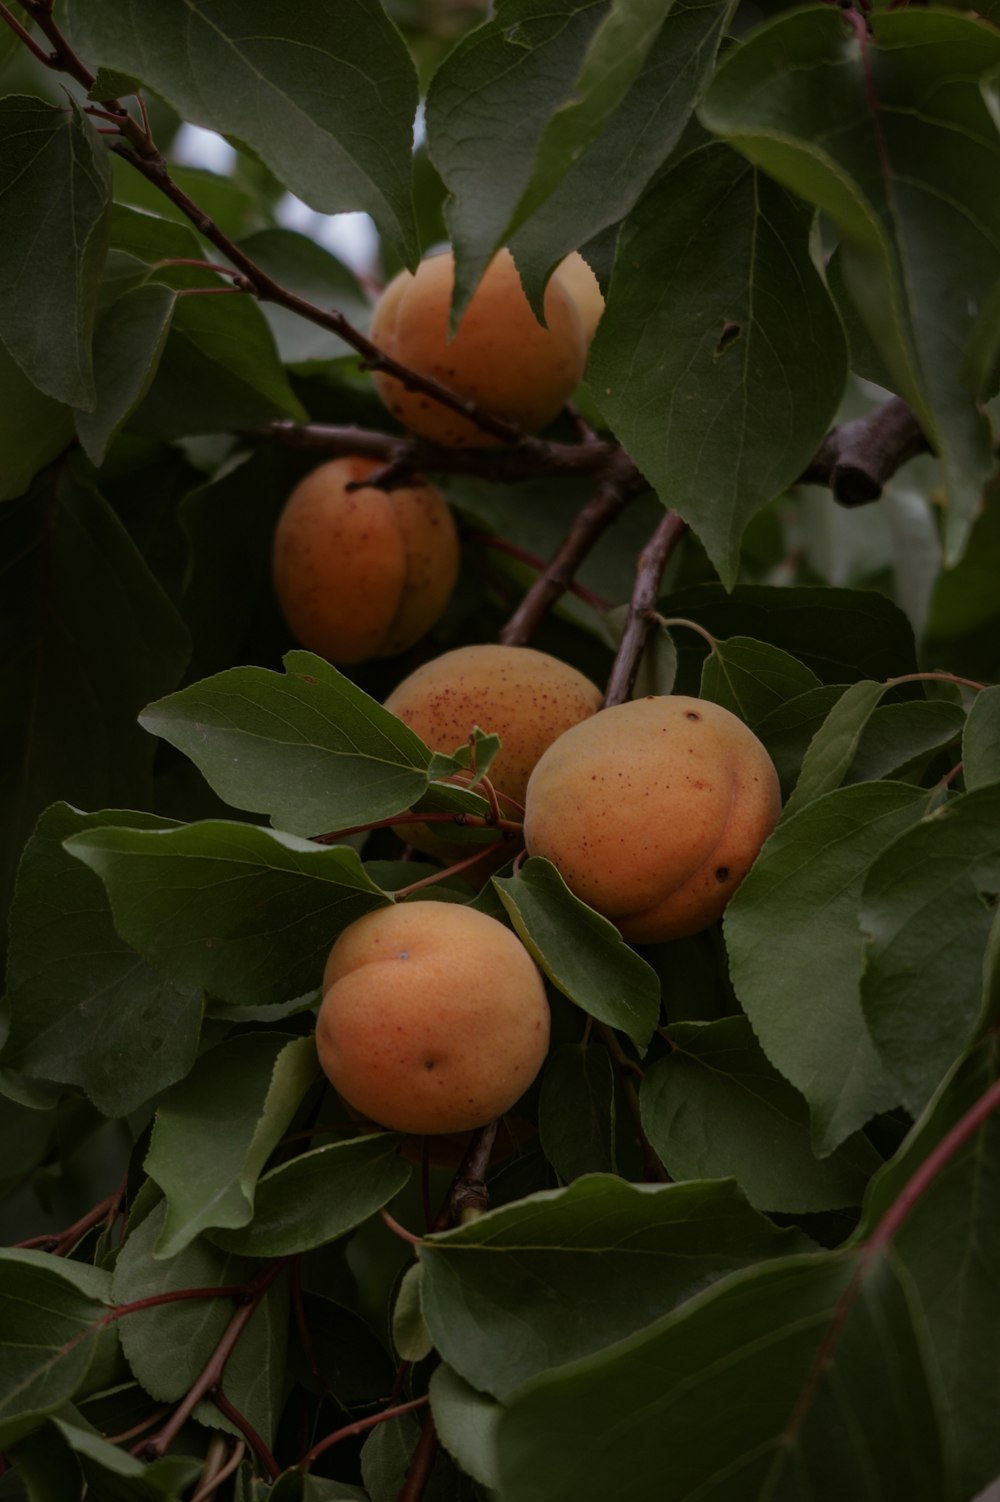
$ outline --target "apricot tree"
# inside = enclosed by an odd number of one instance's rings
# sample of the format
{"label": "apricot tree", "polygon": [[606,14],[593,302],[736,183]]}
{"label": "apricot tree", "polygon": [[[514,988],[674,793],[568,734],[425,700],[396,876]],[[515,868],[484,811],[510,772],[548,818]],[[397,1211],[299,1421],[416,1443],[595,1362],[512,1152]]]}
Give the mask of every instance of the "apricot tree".
{"label": "apricot tree", "polygon": [[[849,1502],[973,1502],[999,1478],[1000,1235],[992,1187],[1000,1169],[1000,502],[995,471],[1000,370],[1000,10],[897,3],[735,5],[731,0],[155,0],[0,0],[0,607],[3,617],[2,809],[6,984],[0,1075],[4,1248],[0,1253],[0,1502],[474,1502]],[[410,1116],[418,1078],[436,1099],[452,1044],[484,1088],[473,1118]],[[336,465],[335,529],[304,534],[294,565],[278,518]],[[424,264],[437,278],[432,359],[397,337]],[[350,267],[325,215],[366,212],[372,250]],[[680,937],[629,925],[664,902],[679,850]],[[345,1042],[315,1026],[350,991],[347,1076],[320,1068]],[[398,924],[418,948],[440,928],[432,962],[372,960]],[[560,326],[563,389],[536,404],[542,357]],[[320,638],[289,601],[306,595],[340,634]],[[190,162],[195,127],[214,133],[217,171]],[[511,691],[511,659],[551,664]],[[712,734],[669,738],[678,709]],[[751,820],[736,816],[746,787],[765,792]],[[574,289],[579,255],[604,300]],[[457,382],[472,330],[473,385]]]}

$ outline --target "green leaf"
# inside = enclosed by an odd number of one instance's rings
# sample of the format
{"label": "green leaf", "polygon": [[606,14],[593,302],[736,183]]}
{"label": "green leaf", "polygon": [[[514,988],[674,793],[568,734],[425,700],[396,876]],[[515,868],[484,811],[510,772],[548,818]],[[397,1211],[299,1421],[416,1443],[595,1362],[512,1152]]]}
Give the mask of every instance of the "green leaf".
{"label": "green leaf", "polygon": [[805,1100],[769,1063],[744,1016],[705,1023],[674,1023],[667,1029],[675,1051],[648,1070],[640,1092],[643,1127],[650,1142],[672,1176],[679,1179],[733,1176],[751,1203],[764,1210],[806,1213],[860,1204],[868,1178],[882,1160],[860,1133],[847,1138],[829,1157],[817,1160],[810,1145],[809,1115]]}
{"label": "green leaf", "polygon": [[893,376],[893,387],[913,405],[944,467],[950,502],[946,528],[946,557],[954,563],[963,550],[984,482],[994,468],[989,430],[963,380],[963,357],[979,311],[994,289],[1000,206],[989,185],[1000,167],[1000,138],[981,91],[981,78],[1000,63],[1000,36],[989,24],[941,9],[917,14],[880,11],[862,45],[836,12],[812,8],[778,18],[731,52],[720,67],[702,105],[703,123],[833,220],[842,235],[840,277]]}
{"label": "green leaf", "polygon": [[107,310],[97,328],[93,352],[97,402],[92,411],[79,411],[76,415],[76,430],[86,453],[96,466],[102,463],[110,443],[151,385],[167,339],[176,294],[168,288],[155,284],[146,284],[128,291]]}
{"label": "green leaf", "polygon": [[[579,248],[606,229],[613,231],[677,144],[705,79],[710,75],[731,9],[728,0],[676,0],[666,8],[653,2],[656,30],[642,65],[624,96],[592,139],[567,155],[560,172],[547,176],[545,200],[522,198],[510,243],[527,289],[538,297],[550,267],[567,252]],[[613,73],[605,54],[613,39],[613,25],[624,21],[630,28],[650,17],[649,6],[623,4],[619,2],[595,35],[584,62],[584,71],[603,66]],[[572,99],[551,120],[539,150],[567,124],[576,130],[575,105]],[[542,167],[536,159],[535,182]]]}
{"label": "green leaf", "polygon": [[515,1388],[538,1373],[614,1344],[734,1269],[802,1248],[798,1232],[781,1232],[750,1208],[732,1182],[664,1185],[631,1185],[611,1175],[592,1175],[562,1190],[543,1191],[481,1216],[471,1224],[427,1239],[420,1247],[423,1313],[443,1359],[476,1388],[505,1399]]}
{"label": "green leaf", "polygon": [[150,698],[168,691],[177,683],[188,651],[187,636],[179,617],[115,513],[97,492],[65,472],[20,501],[0,507],[0,695],[8,718],[3,774],[0,778],[0,827],[4,832],[0,873],[0,892],[5,898],[18,856],[42,809],[59,797],[84,808],[150,806],[154,744],[135,723],[136,714]]}
{"label": "green leaf", "polygon": [[[974,1497],[1000,1473],[1000,1442],[995,1417],[1000,1396],[1000,1374],[992,1357],[1000,1332],[1000,1289],[993,1273],[1000,1250],[1000,1214],[995,1196],[987,1190],[1000,1168],[1000,1121],[994,1113],[951,1155],[945,1169],[933,1176],[894,1235],[892,1257],[908,1276],[923,1317],[943,1389],[942,1422],[950,1447],[957,1456],[962,1496]],[[997,1040],[994,1033],[950,1074],[896,1156],[873,1181],[861,1234],[870,1234],[947,1133],[981,1100],[998,1078]]]}
{"label": "green leaf", "polygon": [[[763,585],[739,585],[728,595],[720,584],[701,584],[661,600],[659,608],[664,615],[693,618],[719,640],[741,635],[779,647],[813,671],[823,684],[849,684],[860,678],[881,679],[918,670],[913,628],[897,604],[875,591],[817,586],[780,587]],[[703,642],[692,632],[676,632],[681,658],[706,655]],[[688,668],[680,692],[696,693],[697,679]]]}
{"label": "green leaf", "polygon": [[973,703],[966,723],[962,745],[963,774],[966,790],[971,790],[1000,780],[1000,687],[989,687],[979,693]]}
{"label": "green leaf", "polygon": [[0,342],[0,482],[0,502],[22,495],[36,474],[68,445],[72,438],[73,424],[71,411],[37,390]]}
{"label": "green leaf", "polygon": [[[226,1364],[225,1389],[227,1398],[270,1447],[274,1444],[276,1431],[288,1385],[287,1354],[290,1309],[287,1281],[281,1278],[268,1291],[256,1309]],[[243,1434],[239,1426],[222,1414],[210,1399],[204,1399],[195,1410],[195,1419],[207,1427],[221,1429],[235,1436]]]}
{"label": "green leaf", "polygon": [[401,1360],[415,1362],[425,1359],[433,1348],[433,1342],[422,1316],[421,1307],[421,1287],[423,1268],[418,1262],[406,1269],[399,1286],[392,1314],[392,1343]]}
{"label": "green leaf", "polygon": [[613,1349],[536,1379],[516,1394],[500,1417],[496,1445],[503,1502],[577,1502],[581,1496],[614,1497],[627,1475],[629,1502],[748,1502],[749,1498],[781,1502],[837,1502],[864,1497],[872,1502],[956,1502],[950,1458],[942,1443],[939,1392],[909,1303],[906,1283],[884,1259],[877,1260],[855,1288],[856,1262],[840,1253],[788,1258],[735,1275]]}
{"label": "green leaf", "polygon": [[863,892],[859,923],[868,940],[861,996],[868,1026],[883,1063],[912,1115],[923,1109],[943,1075],[966,1044],[980,1011],[983,958],[1000,891],[1000,784],[992,783],[945,803],[889,847],[870,869]]}
{"label": "green leaf", "polygon": [[236,1004],[270,1004],[301,995],[318,984],[328,950],[342,927],[388,900],[366,876],[357,854],[346,846],[325,849],[288,835],[236,823],[208,821],[165,831],[99,829],[72,837],[66,847],[99,874],[108,889],[117,932],[178,985],[198,986]]}
{"label": "green leaf", "polygon": [[568,1183],[588,1173],[612,1173],[616,1171],[615,1146],[614,1072],[606,1048],[584,1044],[565,1044],[551,1052],[544,1068],[538,1110],[539,1133],[544,1154],[562,1180]]}
{"label": "green leaf", "polygon": [[[138,1382],[158,1402],[174,1402],[184,1396],[210,1358],[234,1312],[234,1302],[228,1297],[176,1301],[127,1315],[118,1325],[123,1351]],[[115,1304],[124,1304],[179,1290],[243,1284],[253,1272],[252,1264],[216,1249],[200,1236],[169,1260],[154,1259],[169,1207],[163,1199],[127,1238],[115,1263],[111,1285]]]}
{"label": "green leaf", "polygon": [[735,637],[716,644],[715,650],[705,659],[699,696],[712,700],[730,710],[756,731],[759,723],[783,704],[819,686],[819,680],[810,669],[782,649],[749,638]]}
{"label": "green leaf", "polygon": [[743,529],[752,515],[803,472],[833,419],[846,380],[846,353],[840,321],[809,256],[810,214],[783,190],[721,145],[711,144],[690,153],[662,175],[623,226],[605,312],[592,347],[587,377],[602,413],[666,505],[678,511],[694,528],[727,586],[734,584]]}
{"label": "green leaf", "polygon": [[312,1037],[290,1041],[284,1034],[246,1033],[231,1036],[202,1055],[188,1077],[165,1095],[158,1110],[145,1170],[165,1192],[167,1203],[165,1220],[153,1254],[158,1258],[171,1258],[184,1250],[205,1228],[247,1225],[253,1215],[255,1187],[262,1168],[319,1071]]}
{"label": "green leaf", "polygon": [[398,1155],[399,1138],[394,1134],[382,1134],[314,1149],[270,1171],[259,1181],[252,1222],[243,1222],[241,1228],[213,1232],[212,1240],[223,1248],[250,1256],[270,1257],[296,1255],[335,1240],[376,1214],[409,1180],[410,1168]]}
{"label": "green leaf", "polygon": [[428,788],[431,754],[416,734],[331,665],[309,653],[297,651],[285,655],[285,675],[254,667],[230,669],[145,708],[140,718],[144,728],[170,742],[194,761],[215,791],[229,804],[268,815],[281,827],[304,837],[386,818],[411,808]]}
{"label": "green leaf", "polygon": [[137,0],[109,0],[98,7],[77,0],[68,8],[72,33],[85,56],[135,77],[168,101],[184,119],[245,142],[292,192],[323,213],[365,209],[408,261],[416,257],[409,178],[413,120],[417,102],[417,77],[402,39],[375,0],[348,0],[335,7],[313,4],[285,9],[278,20],[269,0],[161,0],[152,19]]}
{"label": "green leaf", "polygon": [[965,712],[958,706],[943,700],[914,700],[909,702],[881,705],[875,709],[864,727],[856,754],[845,776],[846,783],[879,780],[900,772],[915,762],[923,762],[930,753],[956,740],[961,734],[966,722]]}
{"label": "green leaf", "polygon": [[896,783],[874,783],[839,789],[817,800],[779,825],[725,911],[724,930],[733,986],[767,1058],[810,1104],[814,1149],[826,1155],[876,1113],[896,1105],[899,1098],[872,1043],[861,1007],[861,981],[866,949],[858,924],[863,882],[873,862],[900,834],[918,821],[927,804],[927,793]]}
{"label": "green leaf", "polygon": [[191,293],[177,297],[169,332],[148,391],[131,415],[129,427],[140,434],[168,439],[250,426],[282,417],[305,421],[307,414],[292,390],[260,306],[247,294],[203,295]]}
{"label": "green leaf", "polygon": [[845,690],[843,685],[823,684],[777,706],[755,726],[755,733],[765,746],[778,772],[783,801],[787,801],[800,775],[803,762],[810,744]]}
{"label": "green leaf", "polygon": [[111,175],[103,148],[74,102],[68,110],[28,96],[11,96],[0,100],[0,207],[5,227],[0,260],[0,341],[35,386],[46,395],[74,406],[91,407],[95,399],[90,350],[98,281],[106,247]]}
{"label": "green leaf", "polygon": [[447,1365],[441,1363],[432,1374],[430,1385],[431,1410],[441,1443],[465,1471],[484,1486],[495,1490],[498,1484],[495,1453],[497,1421],[502,1410],[498,1403],[476,1390]]}
{"label": "green leaf", "polygon": [[292,1373],[310,1391],[335,1395],[341,1404],[356,1405],[384,1401],[385,1394],[391,1391],[395,1374],[395,1366],[383,1338],[358,1312],[332,1298],[307,1289],[301,1294],[311,1353],[292,1347]]}
{"label": "green leaf", "polygon": [[110,1302],[110,1276],[99,1269],[33,1250],[3,1249],[0,1253],[0,1352],[0,1444],[6,1445],[33,1429],[44,1415],[55,1412],[83,1387],[98,1344],[97,1322],[108,1313]]}
{"label": "green leaf", "polygon": [[572,894],[551,862],[535,857],[525,862],[516,876],[492,879],[516,932],[550,981],[586,1013],[625,1032],[642,1052],[646,1048],[659,1016],[659,981],[651,967],[624,943],[615,927]]}
{"label": "green leaf", "polygon": [[82,1416],[70,1410],[52,1419],[43,1434],[49,1444],[57,1436],[78,1457],[87,1486],[87,1494],[104,1502],[174,1502],[198,1477],[203,1463],[191,1456],[168,1455],[149,1463],[140,1460],[122,1448],[111,1443],[89,1426]]}
{"label": "green leaf", "polygon": [[863,733],[873,712],[891,685],[869,681],[860,681],[846,689],[832,708],[811,743],[803,761],[798,781],[784,808],[783,819],[788,819],[810,802],[837,788],[855,759]]}
{"label": "green leaf", "polygon": [[9,923],[10,945],[7,979],[11,1026],[3,1050],[4,1061],[34,1077],[78,1086],[101,1112],[110,1117],[124,1116],[186,1074],[196,1055],[203,1003],[199,991],[177,988],[142,959],[115,931],[107,896],[99,879],[63,848],[63,840],[75,834],[109,825],[156,830],[169,824],[153,815],[107,811],[86,816],[61,803],[44,812],[22,857]]}
{"label": "green leaf", "polygon": [[[336,257],[305,235],[281,228],[272,228],[260,231],[239,241],[240,249],[270,276],[297,295],[323,308],[336,307],[360,332],[367,332],[371,314],[371,303],[354,274]],[[287,365],[299,366],[325,362],[353,353],[352,348],[330,332],[287,309],[265,302],[262,309],[274,335],[282,361]]]}

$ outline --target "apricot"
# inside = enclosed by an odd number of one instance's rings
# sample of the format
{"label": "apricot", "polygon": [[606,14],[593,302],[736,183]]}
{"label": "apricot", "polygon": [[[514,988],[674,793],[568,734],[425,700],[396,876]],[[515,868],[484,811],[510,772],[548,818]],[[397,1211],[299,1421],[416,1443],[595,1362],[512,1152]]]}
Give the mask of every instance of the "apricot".
{"label": "apricot", "polygon": [[[454,275],[454,257],[449,251],[425,259],[414,274],[404,270],[387,285],[374,311],[370,337],[382,351],[414,371],[433,378],[463,398],[533,433],[552,420],[582,378],[589,343],[573,297],[559,278],[551,277],[544,298],[545,327],[538,323],[525,296],[512,255],[503,249],[490,262],[460,321],[454,338],[448,338]],[[473,423],[421,392],[409,391],[398,379],[377,371],[373,377],[378,394],[391,413],[413,432],[448,446],[489,446],[498,442]]]}
{"label": "apricot", "polygon": [[[595,713],[602,701],[601,691],[580,672],[552,656],[527,647],[481,644],[458,648],[427,662],[401,682],[385,701],[385,706],[412,728],[433,751],[451,752],[464,743],[475,726],[499,736],[502,744],[488,772],[496,791],[523,806],[529,776],[544,751],[568,728]],[[469,850],[419,824],[400,831],[418,849],[450,859]],[[517,810],[500,802],[503,810],[517,817]]]}
{"label": "apricot", "polygon": [[373,1121],[403,1133],[441,1134],[472,1131],[507,1111],[533,1082],[546,1055],[551,1020],[542,977],[518,938],[498,921],[468,907],[430,901],[418,901],[374,910],[346,928],[333,947],[327,969],[329,984],[317,1017],[316,1040],[321,1067],[346,1103]]}
{"label": "apricot", "polygon": [[592,340],[604,311],[605,303],[597,277],[590,266],[578,252],[572,252],[559,263],[554,273],[573,296],[589,344]]}
{"label": "apricot", "polygon": [[778,778],[767,751],[750,729],[731,712],[711,702],[679,696],[652,696],[611,708],[566,731],[541,757],[528,783],[524,837],[528,852],[551,860],[575,895],[613,921],[628,942],[649,943],[696,933],[719,917],[777,821],[781,809]]}
{"label": "apricot", "polygon": [[379,465],[371,459],[354,455],[323,463],[294,488],[278,520],[273,547],[273,576],[277,596],[288,625],[302,645],[336,663],[348,664],[399,653],[419,640],[442,615],[456,581],[459,567],[459,542],[451,511],[437,490],[426,484],[386,492],[370,487],[350,491],[347,485],[365,480]]}

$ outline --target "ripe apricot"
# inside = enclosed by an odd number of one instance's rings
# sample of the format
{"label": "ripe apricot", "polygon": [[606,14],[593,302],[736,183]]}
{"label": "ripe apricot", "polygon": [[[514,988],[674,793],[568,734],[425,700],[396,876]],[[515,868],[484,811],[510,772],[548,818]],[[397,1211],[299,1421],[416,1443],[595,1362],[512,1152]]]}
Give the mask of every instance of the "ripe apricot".
{"label": "ripe apricot", "polygon": [[597,277],[590,266],[578,252],[571,252],[556,268],[555,273],[573,297],[589,344],[592,339],[604,311],[605,303]]}
{"label": "ripe apricot", "polygon": [[780,798],[777,774],[765,747],[741,720],[713,702],[673,695],[652,696],[605,710],[564,733],[540,759],[530,779],[526,801],[525,840],[528,852],[553,861],[573,893],[613,921],[628,941],[646,943],[697,933],[718,918],[779,818]]}
{"label": "ripe apricot", "polygon": [[316,1040],[321,1067],[347,1104],[375,1122],[404,1133],[438,1134],[469,1131],[506,1112],[534,1081],[548,1048],[550,1017],[542,978],[524,946],[503,924],[469,907],[430,901],[417,901],[374,910],[351,925],[337,939],[327,965],[328,985],[317,1019]]}
{"label": "ripe apricot", "polygon": [[433,487],[425,484],[386,492],[374,488],[348,489],[348,484],[362,481],[379,466],[373,459],[356,456],[335,459],[310,472],[292,491],[278,521],[273,546],[273,575],[277,596],[288,625],[301,644],[336,663],[348,664],[398,653],[416,642],[440,617],[451,594],[459,569],[459,547],[456,528],[447,504]]}
{"label": "ripe apricot", "polygon": [[[551,278],[544,296],[545,327],[538,323],[525,296],[513,258],[505,249],[493,258],[461,318],[455,337],[449,340],[449,320],[454,278],[454,258],[450,251],[427,258],[413,274],[404,270],[385,289],[373,313],[370,336],[382,351],[418,373],[435,379],[461,397],[534,433],[553,419],[582,378],[589,344],[573,297],[559,278]],[[372,375],[378,394],[388,409],[411,431],[448,446],[488,446],[498,442],[473,423],[421,392],[409,391],[400,381],[380,371]]]}
{"label": "ripe apricot", "polygon": [[[434,751],[452,752],[465,742],[475,726],[499,736],[502,743],[488,773],[496,791],[523,806],[529,776],[542,753],[569,727],[592,715],[601,705],[601,691],[580,672],[552,656],[527,647],[481,644],[458,648],[425,663],[400,683],[385,701],[386,707],[412,728]],[[468,850],[420,825],[405,828],[404,837],[418,849],[451,859]]]}

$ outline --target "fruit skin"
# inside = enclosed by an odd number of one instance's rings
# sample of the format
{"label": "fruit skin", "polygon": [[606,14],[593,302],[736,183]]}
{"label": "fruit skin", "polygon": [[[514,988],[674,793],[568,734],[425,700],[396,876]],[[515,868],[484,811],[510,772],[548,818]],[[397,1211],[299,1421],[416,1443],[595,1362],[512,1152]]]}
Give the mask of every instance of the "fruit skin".
{"label": "fruit skin", "polygon": [[[523,805],[529,777],[540,756],[565,730],[595,713],[603,701],[600,689],[576,669],[547,654],[525,647],[482,644],[457,648],[424,664],[400,683],[384,704],[410,727],[435,751],[451,752],[464,743],[475,725],[500,737],[502,743],[488,774],[496,790]],[[421,851],[453,859],[470,852],[470,845],[444,839],[424,825],[400,827],[400,835]]]}
{"label": "fruit skin", "polygon": [[458,534],[450,510],[438,491],[428,484],[386,492],[371,487],[349,492],[347,484],[363,480],[380,466],[372,459],[352,455],[331,461],[310,472],[293,490],[279,518],[273,544],[273,574],[276,593],[287,623],[301,644],[336,663],[348,664],[399,653],[419,640],[442,615],[457,579],[460,560]]}
{"label": "fruit skin", "polygon": [[613,921],[628,942],[649,943],[696,933],[717,919],[778,820],[781,805],[777,774],[765,747],[739,718],[712,702],[680,696],[653,696],[608,709],[563,734],[539,760],[527,789],[525,835],[528,852],[553,861],[573,893]]}
{"label": "fruit skin", "polygon": [[605,301],[597,278],[590,266],[578,252],[571,252],[556,268],[555,273],[574,299],[589,344],[593,338],[605,307]]}
{"label": "fruit skin", "polygon": [[[558,278],[551,278],[544,296],[545,328],[537,322],[525,297],[511,253],[503,249],[493,258],[462,316],[454,339],[448,339],[455,262],[450,250],[422,261],[414,275],[404,270],[388,284],[374,310],[370,337],[383,352],[421,374],[432,377],[459,395],[533,433],[552,421],[582,378],[589,342],[572,295]],[[388,409],[411,431],[448,446],[494,446],[499,442],[463,417],[420,392],[408,391],[398,380],[381,372],[373,373],[376,391]]]}
{"label": "fruit skin", "polygon": [[349,926],[334,945],[327,968],[329,983],[317,1019],[316,1038],[320,1064],[345,1103],[377,1123],[404,1133],[440,1134],[469,1131],[506,1112],[533,1082],[548,1051],[550,1016],[542,978],[524,946],[503,924],[469,907],[430,901],[415,901],[375,910]]}

